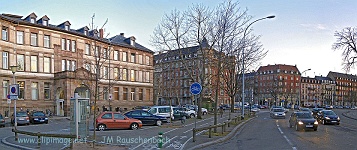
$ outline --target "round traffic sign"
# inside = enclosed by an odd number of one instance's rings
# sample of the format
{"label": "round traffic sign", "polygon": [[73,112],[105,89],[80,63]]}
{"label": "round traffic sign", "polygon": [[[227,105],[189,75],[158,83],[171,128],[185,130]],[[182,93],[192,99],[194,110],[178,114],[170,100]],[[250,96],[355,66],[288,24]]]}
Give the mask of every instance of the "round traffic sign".
{"label": "round traffic sign", "polygon": [[194,83],[190,86],[190,90],[193,95],[197,95],[200,94],[201,90],[202,92],[202,87],[200,83],[196,82]]}
{"label": "round traffic sign", "polygon": [[11,93],[16,94],[16,87],[11,87]]}

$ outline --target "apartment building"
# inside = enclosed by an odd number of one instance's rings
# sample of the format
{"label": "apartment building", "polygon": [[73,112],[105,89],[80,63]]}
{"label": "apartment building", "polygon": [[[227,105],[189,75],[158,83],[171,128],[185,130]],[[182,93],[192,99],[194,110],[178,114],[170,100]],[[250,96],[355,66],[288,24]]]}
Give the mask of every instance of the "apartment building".
{"label": "apartment building", "polygon": [[[17,70],[15,74],[16,79],[15,83],[19,84],[20,92],[17,102],[17,108],[25,110],[43,110],[50,109],[55,115],[64,116],[68,116],[70,109],[70,99],[76,91],[83,98],[89,98],[91,106],[94,110],[94,96],[98,95],[97,109],[104,107],[111,108],[119,107],[125,109],[130,109],[139,105],[153,105],[153,51],[139,44],[134,36],[125,37],[123,33],[110,38],[104,38],[104,29],[90,29],[86,26],[79,29],[73,29],[69,20],[57,25],[50,24],[50,18],[46,15],[39,17],[34,12],[25,17],[17,15],[5,14],[0,14],[0,26],[1,30],[0,51],[1,55],[0,60],[1,64],[0,69],[0,80],[2,83],[1,94],[0,113],[8,114],[9,108],[13,108],[13,103],[7,104],[7,96],[9,92],[9,85],[14,84],[12,71],[10,70],[11,66],[17,66]],[[95,89],[98,89],[98,94],[95,94]],[[10,114],[14,111],[10,109]]]}
{"label": "apartment building", "polygon": [[332,105],[346,106],[350,106],[352,105],[356,106],[357,98],[357,77],[356,75],[340,73],[336,72],[330,71],[327,76],[327,77],[331,78],[332,81],[334,81],[336,88],[335,86],[335,91],[333,91]]}

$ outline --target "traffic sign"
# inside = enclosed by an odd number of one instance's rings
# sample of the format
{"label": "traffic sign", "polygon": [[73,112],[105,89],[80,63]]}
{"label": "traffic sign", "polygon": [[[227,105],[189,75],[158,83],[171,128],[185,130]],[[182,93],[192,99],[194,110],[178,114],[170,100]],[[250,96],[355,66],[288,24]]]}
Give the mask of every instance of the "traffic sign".
{"label": "traffic sign", "polygon": [[109,100],[112,100],[112,94],[109,94]]}
{"label": "traffic sign", "polygon": [[19,85],[17,84],[12,84],[14,85],[10,85],[10,96],[18,96],[19,94]]}
{"label": "traffic sign", "polygon": [[196,95],[200,94],[201,90],[202,92],[202,87],[200,83],[196,82],[192,84],[191,84],[190,88],[190,92],[194,95]]}
{"label": "traffic sign", "polygon": [[11,99],[7,99],[7,104],[11,104]]}
{"label": "traffic sign", "polygon": [[10,99],[13,100],[17,100],[18,98],[18,96],[16,95],[10,95]]}

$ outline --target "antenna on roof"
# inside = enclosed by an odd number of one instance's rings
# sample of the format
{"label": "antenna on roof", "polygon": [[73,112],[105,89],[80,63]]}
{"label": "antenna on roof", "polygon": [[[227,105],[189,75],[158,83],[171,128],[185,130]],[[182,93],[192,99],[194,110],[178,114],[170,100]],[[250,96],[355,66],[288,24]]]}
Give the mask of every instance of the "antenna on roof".
{"label": "antenna on roof", "polygon": [[94,29],[94,25],[93,21],[95,17],[95,12],[91,18],[92,18],[92,26],[91,24],[92,30]]}
{"label": "antenna on roof", "polygon": [[101,28],[102,30],[108,21],[108,17],[105,22]]}

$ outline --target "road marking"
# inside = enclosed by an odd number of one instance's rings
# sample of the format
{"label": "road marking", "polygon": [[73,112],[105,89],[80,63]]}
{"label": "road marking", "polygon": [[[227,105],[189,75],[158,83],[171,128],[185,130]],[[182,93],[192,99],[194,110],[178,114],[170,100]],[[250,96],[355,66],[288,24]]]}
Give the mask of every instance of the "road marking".
{"label": "road marking", "polygon": [[204,123],[206,124],[201,124],[200,126],[208,125],[208,123]]}
{"label": "road marking", "polygon": [[178,136],[174,136],[174,137],[168,140],[164,143],[163,142],[163,147],[172,140]]}
{"label": "road marking", "polygon": [[190,129],[184,132],[182,133],[186,133],[192,131],[192,129]]}
{"label": "road marking", "polygon": [[153,127],[141,128],[140,130],[150,129],[153,128],[157,128],[159,126],[151,126]]}
{"label": "road marking", "polygon": [[188,141],[189,141],[194,137],[191,137],[183,143],[181,148],[179,149],[182,150],[183,150]]}
{"label": "road marking", "polygon": [[162,134],[167,134],[168,133],[178,129],[179,128],[175,128],[173,129],[165,132]]}
{"label": "road marking", "polygon": [[292,146],[292,148],[293,150],[297,150],[296,146],[295,148],[292,142],[290,141],[286,135],[284,135],[283,131],[281,129],[279,123],[278,125],[278,120],[276,120],[276,124],[279,131],[283,136],[290,146]]}

